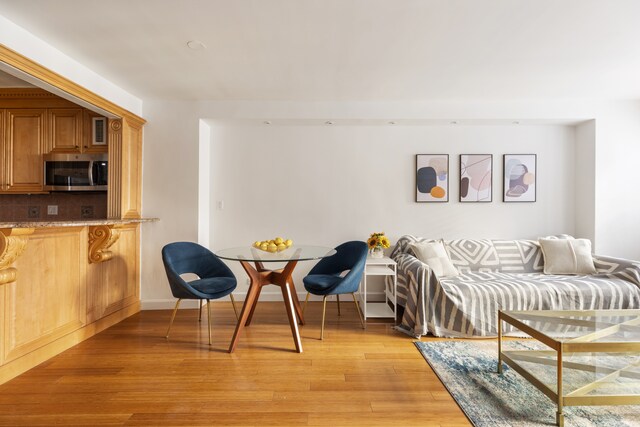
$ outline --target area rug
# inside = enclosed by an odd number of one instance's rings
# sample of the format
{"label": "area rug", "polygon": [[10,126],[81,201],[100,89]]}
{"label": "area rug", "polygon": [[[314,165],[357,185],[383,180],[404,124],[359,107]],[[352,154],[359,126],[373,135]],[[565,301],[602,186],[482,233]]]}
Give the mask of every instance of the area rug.
{"label": "area rug", "polygon": [[[494,427],[509,426],[555,426],[556,405],[548,398],[507,365],[503,365],[503,375],[497,374],[497,341],[458,341],[415,342],[418,349],[472,423],[478,427],[490,426]],[[640,427],[640,406],[590,406],[588,407],[564,407],[565,427]],[[526,349],[537,348],[533,342],[510,342],[510,348]]]}

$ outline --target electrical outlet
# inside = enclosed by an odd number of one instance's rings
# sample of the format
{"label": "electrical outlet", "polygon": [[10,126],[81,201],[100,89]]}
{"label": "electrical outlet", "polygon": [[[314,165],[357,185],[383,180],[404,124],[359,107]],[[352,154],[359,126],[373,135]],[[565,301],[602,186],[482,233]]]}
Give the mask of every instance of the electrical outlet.
{"label": "electrical outlet", "polygon": [[48,205],[47,208],[47,215],[58,215],[58,205]]}
{"label": "electrical outlet", "polygon": [[28,218],[40,218],[40,207],[38,206],[29,206],[28,209]]}
{"label": "electrical outlet", "polygon": [[94,210],[93,206],[81,206],[81,218],[85,219],[88,218],[93,218],[94,216]]}

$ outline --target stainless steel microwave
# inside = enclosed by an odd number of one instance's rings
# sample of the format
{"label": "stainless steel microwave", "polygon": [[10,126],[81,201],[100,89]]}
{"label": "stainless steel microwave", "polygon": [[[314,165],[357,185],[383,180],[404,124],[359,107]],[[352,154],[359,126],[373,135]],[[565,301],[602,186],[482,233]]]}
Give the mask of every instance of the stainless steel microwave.
{"label": "stainless steel microwave", "polygon": [[44,176],[45,180],[44,191],[106,191],[108,183],[108,154],[64,154],[58,153],[44,156]]}

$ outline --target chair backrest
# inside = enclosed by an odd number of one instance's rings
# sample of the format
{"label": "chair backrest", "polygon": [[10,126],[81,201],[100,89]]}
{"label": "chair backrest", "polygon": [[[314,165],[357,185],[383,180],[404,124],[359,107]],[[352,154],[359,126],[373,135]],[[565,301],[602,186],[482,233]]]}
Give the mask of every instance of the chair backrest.
{"label": "chair backrest", "polygon": [[334,274],[342,272],[346,270],[351,270],[358,274],[364,271],[368,251],[368,247],[366,243],[361,241],[349,241],[340,245],[335,248],[336,254],[321,260],[312,268],[309,274]]}
{"label": "chair backrest", "polygon": [[230,269],[217,257],[208,249],[196,243],[190,242],[176,242],[165,245],[162,250],[162,258],[172,292],[175,298],[191,298],[198,297],[197,293],[189,286],[187,282],[180,277],[181,274],[191,273],[195,274],[201,278],[222,277],[235,277]]}

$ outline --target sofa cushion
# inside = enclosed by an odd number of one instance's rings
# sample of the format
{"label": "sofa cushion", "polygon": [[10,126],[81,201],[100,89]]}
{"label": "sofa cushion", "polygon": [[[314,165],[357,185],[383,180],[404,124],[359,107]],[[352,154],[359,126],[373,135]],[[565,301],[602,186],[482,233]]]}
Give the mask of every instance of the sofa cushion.
{"label": "sofa cushion", "polygon": [[596,271],[591,253],[591,242],[587,239],[539,239],[544,257],[544,274],[595,274]]}
{"label": "sofa cushion", "polygon": [[459,272],[451,262],[445,248],[442,240],[436,241],[429,241],[413,243],[410,246],[417,258],[421,261],[429,266],[437,277],[453,277],[458,276]]}

